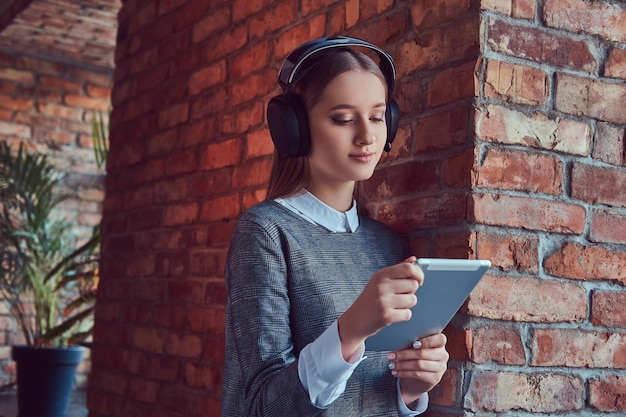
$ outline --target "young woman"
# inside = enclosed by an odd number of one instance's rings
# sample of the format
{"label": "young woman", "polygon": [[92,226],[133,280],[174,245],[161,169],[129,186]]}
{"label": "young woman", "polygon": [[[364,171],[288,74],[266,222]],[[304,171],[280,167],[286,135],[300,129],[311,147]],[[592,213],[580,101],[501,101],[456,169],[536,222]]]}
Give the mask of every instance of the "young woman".
{"label": "young woman", "polygon": [[[393,229],[358,213],[354,193],[357,182],[370,178],[385,148],[392,142],[397,118],[390,95],[394,76],[392,59],[376,47],[361,40],[349,38],[322,38],[302,45],[287,58],[278,78],[285,92],[270,101],[267,118],[276,149],[267,200],[242,213],[234,232],[224,274],[228,290],[222,417],[262,416],[415,416],[427,409],[429,391],[440,381],[447,367],[446,336],[437,334],[416,342],[411,348],[394,352],[365,351],[365,340],[387,325],[409,319],[423,275],[408,252],[406,243]],[[380,54],[380,68],[371,58],[351,46],[362,46]]]}

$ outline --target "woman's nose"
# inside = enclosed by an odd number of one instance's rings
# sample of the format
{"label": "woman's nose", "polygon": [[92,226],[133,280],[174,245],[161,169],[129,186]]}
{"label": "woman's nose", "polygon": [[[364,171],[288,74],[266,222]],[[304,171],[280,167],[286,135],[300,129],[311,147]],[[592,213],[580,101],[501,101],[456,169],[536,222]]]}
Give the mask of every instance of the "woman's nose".
{"label": "woman's nose", "polygon": [[357,133],[355,142],[359,145],[365,145],[373,143],[377,140],[375,130],[368,119],[365,120],[362,120],[359,124],[359,128]]}

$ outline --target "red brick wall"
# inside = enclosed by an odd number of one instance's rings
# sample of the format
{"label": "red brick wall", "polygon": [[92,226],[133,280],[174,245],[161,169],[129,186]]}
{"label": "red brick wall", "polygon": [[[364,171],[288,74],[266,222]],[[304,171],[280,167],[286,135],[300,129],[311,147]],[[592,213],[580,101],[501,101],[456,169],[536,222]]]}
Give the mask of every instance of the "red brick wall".
{"label": "red brick wall", "polygon": [[[0,51],[0,141],[5,141],[15,150],[23,142],[28,150],[47,154],[52,162],[67,174],[64,184],[68,191],[75,192],[76,197],[63,203],[60,215],[75,221],[77,234],[86,237],[90,236],[92,228],[100,222],[101,208],[104,195],[102,172],[97,169],[92,148],[91,122],[94,111],[100,110],[106,112],[110,105],[110,92],[112,84],[112,74],[29,56]],[[2,308],[0,315],[0,385],[14,379],[14,366],[10,360],[10,345],[24,342],[22,334],[18,331],[16,321]],[[79,386],[85,386],[89,364],[88,360],[81,368],[78,381]]]}
{"label": "red brick wall", "polygon": [[103,260],[88,404],[91,417],[139,415],[179,416],[215,416],[219,414],[223,354],[224,288],[222,270],[232,228],[240,212],[264,198],[272,149],[264,114],[266,100],[279,91],[274,80],[280,63],[295,46],[314,37],[339,34],[359,36],[384,47],[396,58],[399,79],[394,94],[404,114],[394,148],[364,190],[372,214],[407,234],[417,255],[490,258],[495,266],[447,331],[451,356],[449,371],[432,395],[430,416],[486,415],[521,412],[536,415],[559,412],[590,416],[602,411],[613,417],[626,412],[626,349],[623,311],[626,255],[624,183],[626,179],[624,148],[625,113],[620,109],[625,95],[624,4],[612,1],[490,1],[450,0],[408,2],[343,0],[331,1],[174,1],[167,2],[127,0],[121,9],[113,97],[113,124],[103,217]]}

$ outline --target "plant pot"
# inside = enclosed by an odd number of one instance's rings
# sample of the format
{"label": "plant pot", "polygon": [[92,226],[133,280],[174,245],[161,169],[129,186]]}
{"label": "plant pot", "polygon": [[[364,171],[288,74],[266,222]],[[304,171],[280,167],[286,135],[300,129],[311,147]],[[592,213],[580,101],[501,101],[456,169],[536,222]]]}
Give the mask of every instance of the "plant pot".
{"label": "plant pot", "polygon": [[76,346],[61,348],[37,348],[26,346],[12,346],[12,357],[17,367],[18,417],[65,417],[73,387],[77,366],[82,360],[85,348]]}

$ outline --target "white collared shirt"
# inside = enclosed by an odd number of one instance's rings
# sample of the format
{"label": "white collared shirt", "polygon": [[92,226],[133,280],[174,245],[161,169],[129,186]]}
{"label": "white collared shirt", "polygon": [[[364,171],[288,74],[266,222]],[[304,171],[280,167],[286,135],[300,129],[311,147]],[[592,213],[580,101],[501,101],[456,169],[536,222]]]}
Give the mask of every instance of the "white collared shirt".
{"label": "white collared shirt", "polygon": [[[327,407],[345,391],[347,381],[360,362],[366,359],[364,355],[365,349],[364,342],[347,363],[343,358],[336,320],[331,326],[327,329],[314,341],[304,347],[300,354],[298,365],[298,375],[313,404],[323,408]],[[359,220],[355,199],[350,210],[343,212],[338,211],[324,203],[308,191],[304,190],[296,195],[275,199],[275,201],[312,223],[319,225],[334,233],[355,232],[359,226]],[[398,378],[397,391],[397,396],[400,415],[404,417],[411,417],[419,415],[427,409],[428,403],[428,394],[418,399],[417,410],[412,410],[407,407],[401,397]]]}

